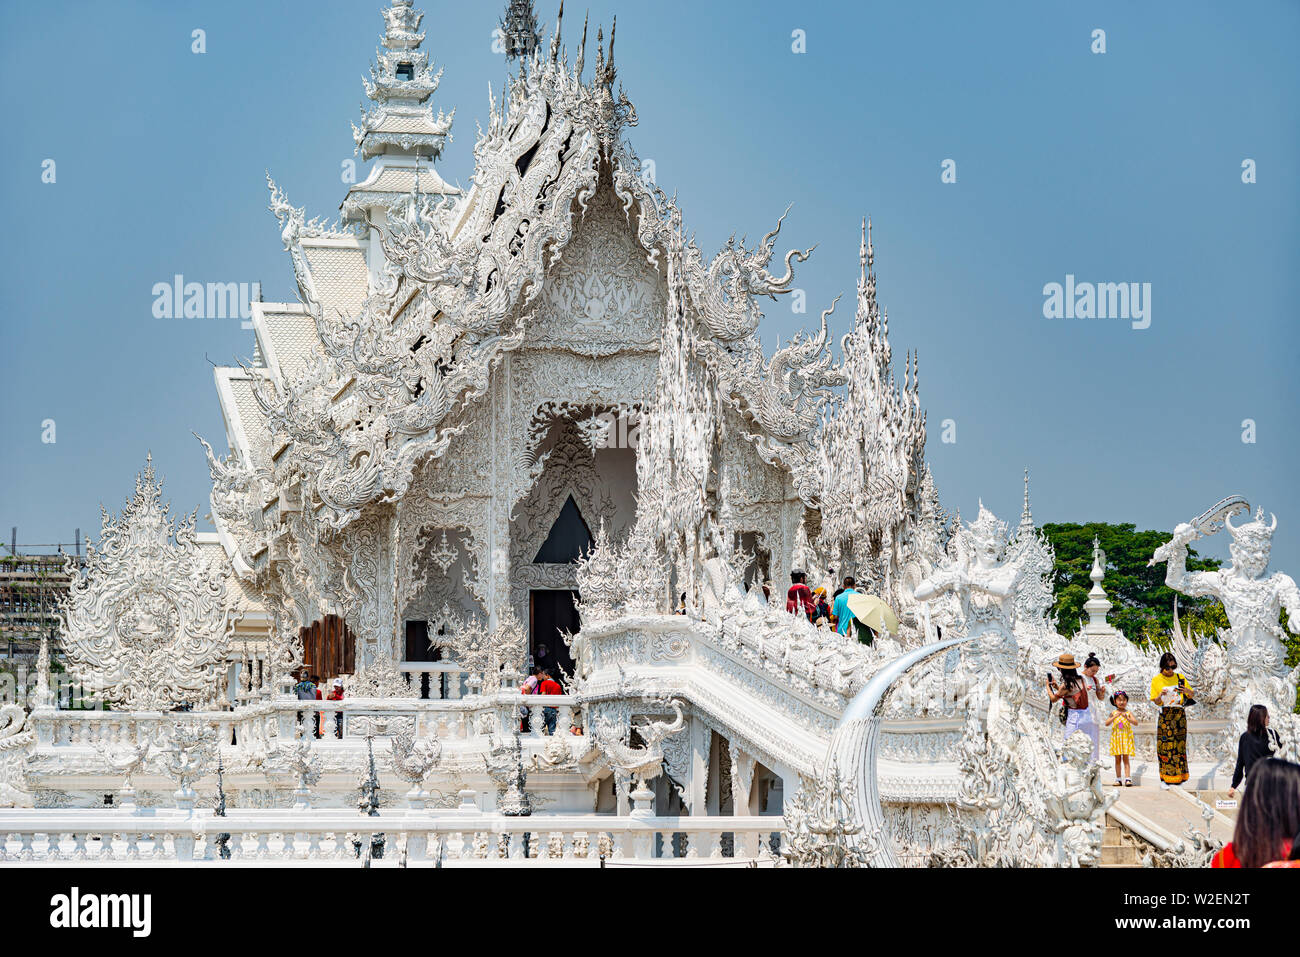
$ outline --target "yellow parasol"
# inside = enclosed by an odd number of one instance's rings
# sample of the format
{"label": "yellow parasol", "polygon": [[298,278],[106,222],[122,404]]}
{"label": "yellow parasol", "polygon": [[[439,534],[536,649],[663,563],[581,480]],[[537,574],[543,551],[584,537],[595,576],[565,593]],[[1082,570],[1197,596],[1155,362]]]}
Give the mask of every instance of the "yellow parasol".
{"label": "yellow parasol", "polygon": [[885,632],[896,634],[900,623],[897,616],[882,599],[873,595],[853,594],[848,596],[846,603],[850,611],[858,621],[878,633]]}

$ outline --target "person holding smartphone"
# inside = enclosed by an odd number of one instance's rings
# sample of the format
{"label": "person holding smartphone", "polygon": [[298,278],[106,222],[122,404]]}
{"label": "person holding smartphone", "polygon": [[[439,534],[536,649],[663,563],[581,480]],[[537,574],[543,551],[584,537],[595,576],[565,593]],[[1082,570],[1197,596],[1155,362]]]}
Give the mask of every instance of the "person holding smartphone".
{"label": "person holding smartphone", "polygon": [[1092,761],[1098,761],[1100,730],[1089,704],[1088,689],[1072,654],[1062,653],[1056,663],[1062,681],[1058,684],[1050,674],[1047,679],[1049,706],[1060,700],[1064,705],[1066,717],[1063,736],[1067,741],[1073,733],[1080,731],[1086,734],[1092,742]]}
{"label": "person holding smartphone", "polygon": [[1185,706],[1192,698],[1194,693],[1184,676],[1176,671],[1177,662],[1174,654],[1166,651],[1159,660],[1160,671],[1151,681],[1149,699],[1161,709],[1157,727],[1157,752],[1162,789],[1179,786],[1189,778],[1186,741],[1187,729]]}

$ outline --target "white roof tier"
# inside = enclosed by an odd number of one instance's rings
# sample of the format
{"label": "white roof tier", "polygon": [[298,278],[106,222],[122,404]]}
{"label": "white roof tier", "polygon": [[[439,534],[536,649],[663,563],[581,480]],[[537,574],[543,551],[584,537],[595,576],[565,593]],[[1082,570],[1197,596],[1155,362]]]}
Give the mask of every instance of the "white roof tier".
{"label": "white roof tier", "polygon": [[417,183],[417,169],[413,162],[402,162],[407,158],[386,156],[374,164],[366,180],[352,186],[340,207],[344,222],[364,220],[367,208],[378,206],[389,210],[400,203],[406,203],[412,194],[417,192],[422,195],[459,195],[461,190],[445,182],[432,166],[419,166]]}
{"label": "white roof tier", "polygon": [[325,316],[355,318],[359,315],[363,304],[369,293],[369,275],[364,248],[356,238],[334,239],[303,239],[301,246],[308,265],[313,291],[320,304]]}

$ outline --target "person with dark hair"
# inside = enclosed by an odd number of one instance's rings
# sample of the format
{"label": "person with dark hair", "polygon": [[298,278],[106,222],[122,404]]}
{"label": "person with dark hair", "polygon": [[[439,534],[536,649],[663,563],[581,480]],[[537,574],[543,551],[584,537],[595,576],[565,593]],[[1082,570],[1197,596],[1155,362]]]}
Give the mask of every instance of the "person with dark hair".
{"label": "person with dark hair", "polygon": [[1229,797],[1233,797],[1236,791],[1252,768],[1259,760],[1267,758],[1280,749],[1280,740],[1277,734],[1268,728],[1269,718],[1267,706],[1256,704],[1250,708],[1247,721],[1247,730],[1239,738],[1237,758],[1229,791]]}
{"label": "person with dark hair", "polygon": [[1176,672],[1177,664],[1175,655],[1166,651],[1159,660],[1160,671],[1152,680],[1149,691],[1149,699],[1161,708],[1157,726],[1157,752],[1162,789],[1180,785],[1189,778],[1186,741],[1187,729],[1185,705],[1190,703],[1194,692],[1183,675]]}
{"label": "person with dark hair", "polygon": [[[342,677],[334,677],[331,690],[327,696],[327,700],[332,701],[342,701],[344,698],[344,683]],[[335,726],[335,737],[341,739],[343,736],[343,712],[341,710],[334,712]]]}
{"label": "person with dark hair", "polygon": [[1115,709],[1104,723],[1111,728],[1110,751],[1115,761],[1116,786],[1132,786],[1130,761],[1135,752],[1135,741],[1133,727],[1133,714],[1127,710],[1128,698],[1127,693],[1121,690],[1112,695],[1111,703]]}
{"label": "person with dark hair", "polygon": [[[305,667],[300,674],[300,680],[293,687],[297,700],[317,700],[317,689],[310,676],[308,671]],[[300,726],[303,722],[304,712],[298,711],[296,715],[296,721]],[[315,731],[318,732],[318,724]]]}
{"label": "person with dark hair", "polygon": [[1111,696],[1110,683],[1114,676],[1109,676],[1104,680],[1098,677],[1101,662],[1094,652],[1089,651],[1085,657],[1084,663],[1081,675],[1083,682],[1089,693],[1089,699],[1094,721],[1100,727],[1104,723],[1105,715],[1103,707]]}
{"label": "person with dark hair", "polygon": [[854,617],[847,604],[848,596],[858,593],[855,587],[855,579],[850,576],[843,578],[843,587],[835,596],[832,606],[832,616],[837,632],[842,635],[848,635]]}
{"label": "person with dark hair", "polygon": [[806,583],[806,574],[800,570],[795,570],[790,573],[792,583],[787,592],[786,612],[792,614],[801,613],[811,620],[816,609],[816,604],[811,590]]}
{"label": "person with dark hair", "polygon": [[1109,697],[1108,685],[1113,676],[1108,676],[1105,680],[1105,686],[1103,686],[1103,680],[1098,677],[1101,663],[1098,657],[1090,650],[1085,658],[1082,674],[1086,685],[1095,704],[1099,706]]}
{"label": "person with dark hair", "polygon": [[[542,668],[534,663],[529,669],[529,674],[520,688],[520,693],[526,695],[535,694],[542,679]],[[529,730],[529,709],[525,706],[520,706],[520,731],[525,732]]]}
{"label": "person with dark hair", "polygon": [[1293,838],[1291,844],[1291,850],[1289,856],[1284,860],[1277,860],[1264,865],[1267,868],[1300,868],[1300,831]]}
{"label": "person with dark hair", "polygon": [[[315,700],[319,701],[323,699],[323,692],[321,686],[321,680],[319,675],[313,674],[310,677],[311,682],[316,686],[315,693]],[[319,710],[314,713],[313,721],[314,731],[314,735],[317,739],[322,737],[321,728],[321,713]]]}
{"label": "person with dark hair", "polygon": [[1062,679],[1059,685],[1049,674],[1047,688],[1049,696],[1049,706],[1061,700],[1066,711],[1064,738],[1068,739],[1073,734],[1080,731],[1086,734],[1092,742],[1092,761],[1098,761],[1100,731],[1089,704],[1088,689],[1078,671],[1077,664],[1072,654],[1062,653],[1056,663]]}
{"label": "person with dark hair", "polygon": [[[540,673],[541,680],[535,692],[539,695],[559,695],[564,693],[561,686],[554,678],[551,669],[543,669]],[[554,707],[543,707],[543,719],[546,735],[553,735],[557,724],[558,709]]]}
{"label": "person with dark hair", "polygon": [[1232,841],[1215,854],[1210,866],[1218,868],[1255,868],[1286,860],[1294,855],[1297,834],[1300,830],[1300,765],[1275,758],[1267,758],[1258,762],[1252,770],[1237,817]]}

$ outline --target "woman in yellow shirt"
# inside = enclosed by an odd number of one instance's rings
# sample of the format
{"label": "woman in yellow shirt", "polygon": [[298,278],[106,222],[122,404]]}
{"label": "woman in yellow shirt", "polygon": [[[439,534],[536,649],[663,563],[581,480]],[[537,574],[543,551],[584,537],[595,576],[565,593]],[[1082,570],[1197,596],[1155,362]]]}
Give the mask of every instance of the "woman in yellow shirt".
{"label": "woman in yellow shirt", "polygon": [[1160,657],[1160,673],[1153,677],[1149,694],[1150,700],[1161,707],[1157,728],[1157,751],[1162,789],[1180,785],[1189,778],[1186,741],[1187,727],[1184,705],[1193,696],[1193,689],[1188,685],[1184,676],[1176,672],[1177,663],[1174,654],[1167,652]]}

